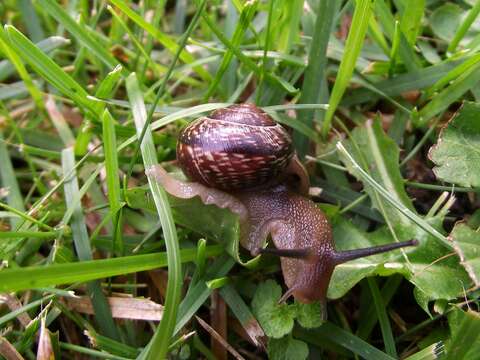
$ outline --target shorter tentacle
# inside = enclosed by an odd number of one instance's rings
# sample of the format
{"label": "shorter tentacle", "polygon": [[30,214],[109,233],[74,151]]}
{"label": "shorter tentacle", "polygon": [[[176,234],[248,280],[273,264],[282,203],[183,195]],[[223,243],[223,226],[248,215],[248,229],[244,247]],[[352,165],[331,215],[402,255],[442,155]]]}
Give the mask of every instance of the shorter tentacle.
{"label": "shorter tentacle", "polygon": [[235,197],[223,191],[208,187],[199,183],[193,182],[184,182],[173,177],[160,165],[155,165],[145,170],[147,176],[152,177],[163,186],[166,192],[173,196],[184,199],[188,199],[199,196],[204,204],[209,205],[215,205],[220,208],[226,208],[235,214],[239,216],[241,222],[245,222],[248,217],[248,211],[244,205]]}

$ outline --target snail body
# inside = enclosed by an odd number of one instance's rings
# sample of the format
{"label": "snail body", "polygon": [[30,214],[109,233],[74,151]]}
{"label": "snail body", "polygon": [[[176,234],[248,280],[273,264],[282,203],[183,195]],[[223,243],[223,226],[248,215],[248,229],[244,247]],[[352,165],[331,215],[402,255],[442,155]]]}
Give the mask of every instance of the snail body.
{"label": "snail body", "polygon": [[[181,198],[200,197],[205,204],[213,204],[221,208],[227,208],[239,216],[241,232],[239,243],[254,256],[267,252],[280,256],[283,276],[288,289],[283,298],[293,295],[299,302],[325,301],[329,282],[335,266],[347,261],[407,246],[416,245],[415,241],[400,242],[368,248],[339,252],[335,250],[331,227],[324,213],[307,197],[309,185],[308,175],[295,154],[290,136],[284,128],[274,122],[265,112],[250,103],[220,109],[191,123],[180,134],[177,149],[177,157],[180,167],[193,182],[183,182],[173,178],[160,165],[147,170],[147,174],[152,175],[171,195]],[[276,248],[264,248],[269,234]]]}

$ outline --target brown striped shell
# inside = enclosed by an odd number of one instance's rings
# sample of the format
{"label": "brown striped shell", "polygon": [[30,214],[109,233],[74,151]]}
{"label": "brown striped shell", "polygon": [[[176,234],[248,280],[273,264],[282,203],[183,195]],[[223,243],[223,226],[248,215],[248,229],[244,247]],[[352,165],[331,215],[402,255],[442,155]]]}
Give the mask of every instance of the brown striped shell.
{"label": "brown striped shell", "polygon": [[284,171],[294,154],[291,137],[282,126],[274,122],[272,118],[259,108],[252,104],[239,104],[216,110],[208,116],[197,119],[190,124],[181,132],[177,145],[177,157],[180,166],[186,175],[191,179],[213,188],[227,190],[236,190],[252,188],[272,181]]}

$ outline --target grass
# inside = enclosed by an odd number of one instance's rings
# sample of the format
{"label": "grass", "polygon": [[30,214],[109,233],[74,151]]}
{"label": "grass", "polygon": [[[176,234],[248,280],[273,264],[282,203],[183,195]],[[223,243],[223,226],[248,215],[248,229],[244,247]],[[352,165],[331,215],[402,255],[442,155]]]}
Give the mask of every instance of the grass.
{"label": "grass", "polygon": [[[478,280],[480,166],[478,118],[480,67],[479,1],[349,0],[290,0],[102,1],[6,0],[0,3],[0,290],[0,358],[33,360],[39,353],[59,358],[160,359],[227,359],[227,349],[238,358],[304,359],[309,358],[424,359],[472,359],[480,350]],[[181,177],[174,159],[179,132],[187,123],[214,110],[239,102],[255,103],[291,131],[296,150],[308,170],[312,185],[323,190],[312,197],[331,221],[336,248],[345,250],[416,238],[420,245],[415,248],[338,265],[329,287],[327,309],[299,304],[290,299],[283,305],[268,298],[251,303],[265,282],[285,292],[279,259],[265,255],[254,261],[239,244],[238,221],[227,211],[170,196],[145,170],[159,163]],[[142,308],[128,307],[129,320],[113,318],[109,303],[110,298],[147,298],[163,306],[161,321],[140,321]],[[71,306],[66,298],[89,297],[93,313]],[[465,174],[444,176],[437,168],[465,164]],[[445,134],[457,136],[458,148],[441,149]],[[459,234],[457,221],[469,227],[468,238]],[[437,162],[438,152],[445,151],[446,166]],[[329,315],[322,324],[321,311]],[[455,116],[455,127],[446,123]]]}

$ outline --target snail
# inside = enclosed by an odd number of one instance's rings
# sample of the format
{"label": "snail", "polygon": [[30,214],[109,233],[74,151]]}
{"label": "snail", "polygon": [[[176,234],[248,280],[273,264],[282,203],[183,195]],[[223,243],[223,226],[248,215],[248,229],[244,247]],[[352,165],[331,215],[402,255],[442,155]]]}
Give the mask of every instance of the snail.
{"label": "snail", "polygon": [[[239,104],[216,110],[208,116],[202,117],[189,124],[180,134],[177,145],[177,159],[182,171],[194,182],[184,182],[174,178],[158,165],[146,170],[172,195],[181,198],[200,197],[204,204],[213,204],[221,208],[226,208],[238,215],[241,229],[240,244],[254,256],[265,252],[280,256],[283,278],[288,289],[281,299],[285,300],[292,295],[298,302],[307,303],[318,301],[324,303],[331,276],[336,265],[355,259],[389,251],[403,247],[417,245],[415,240],[340,252],[335,250],[331,227],[325,215],[308,196],[309,182],[308,174],[295,154],[291,138],[286,130],[261,109],[251,104]],[[269,234],[276,248],[265,248]]]}

